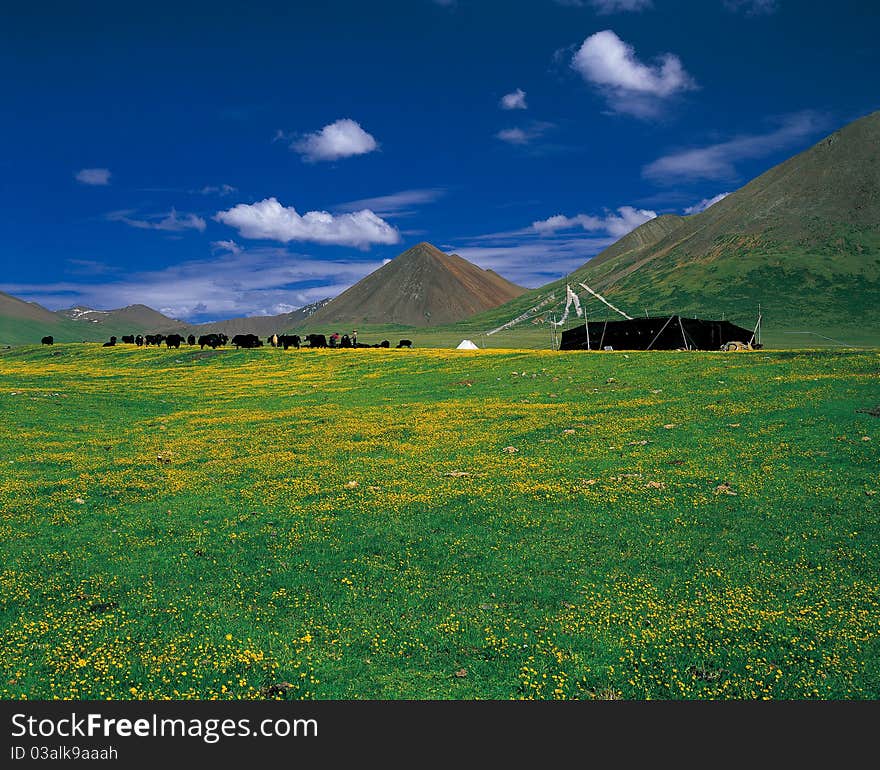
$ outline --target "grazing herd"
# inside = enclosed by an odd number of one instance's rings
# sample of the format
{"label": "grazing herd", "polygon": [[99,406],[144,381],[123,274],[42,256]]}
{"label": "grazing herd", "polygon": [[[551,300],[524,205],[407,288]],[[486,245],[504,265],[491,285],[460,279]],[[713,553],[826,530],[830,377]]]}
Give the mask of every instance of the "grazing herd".
{"label": "grazing herd", "polygon": [[[123,335],[120,342],[141,347],[160,346],[164,343],[167,348],[179,349],[182,344],[193,346],[197,345],[202,349],[208,347],[215,349],[231,343],[235,348],[258,348],[264,345],[263,340],[254,334],[236,334],[231,339],[224,333],[210,333],[197,337],[191,333],[186,337],[175,333],[170,335],[152,334]],[[303,336],[296,334],[273,334],[266,339],[266,344],[286,350],[292,347],[298,349],[305,347],[312,348],[390,348],[390,340],[385,340],[375,344],[356,342],[356,335],[340,335],[335,333],[329,336],[323,334],[311,333]],[[402,338],[395,348],[412,348],[412,340]],[[103,343],[101,347],[112,347],[117,345],[117,336],[111,336],[108,341]],[[46,336],[41,339],[42,344],[53,345],[55,340],[52,336]]]}

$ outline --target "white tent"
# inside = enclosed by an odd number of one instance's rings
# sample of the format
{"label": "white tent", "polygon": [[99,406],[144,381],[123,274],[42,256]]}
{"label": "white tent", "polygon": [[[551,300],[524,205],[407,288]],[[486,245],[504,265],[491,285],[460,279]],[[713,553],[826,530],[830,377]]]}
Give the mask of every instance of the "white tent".
{"label": "white tent", "polygon": [[456,349],[463,350],[475,350],[479,349],[472,341],[468,339],[463,339],[459,344]]}

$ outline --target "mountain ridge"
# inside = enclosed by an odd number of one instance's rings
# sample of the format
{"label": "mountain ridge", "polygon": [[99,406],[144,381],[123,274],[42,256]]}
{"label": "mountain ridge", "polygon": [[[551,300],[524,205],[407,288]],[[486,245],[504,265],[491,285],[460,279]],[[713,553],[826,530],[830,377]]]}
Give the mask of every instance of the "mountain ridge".
{"label": "mountain ridge", "polygon": [[484,270],[457,255],[444,253],[428,242],[421,242],[408,249],[333,299],[310,319],[310,323],[318,324],[325,323],[356,325],[377,324],[397,324],[416,327],[453,323],[497,306],[527,291],[500,276],[497,272]]}
{"label": "mountain ridge", "polygon": [[640,226],[564,277],[534,290],[472,321],[490,327],[506,317],[512,318],[553,293],[557,298],[542,310],[545,319],[561,316],[567,282],[580,293],[590,318],[618,318],[612,311],[578,287],[581,281],[631,315],[682,313],[733,320],[746,325],[755,321],[759,306],[766,322],[789,328],[810,326],[880,326],[880,160],[876,149],[880,144],[880,110],[839,128],[807,149],[779,163],[702,212],[686,216],[662,215]]}
{"label": "mountain ridge", "polygon": [[[55,312],[0,292],[0,342],[33,342],[50,333],[60,341],[94,340],[137,331],[202,331],[227,325],[231,332],[270,334],[307,326],[386,324],[423,328],[451,324],[462,330],[489,330],[520,316],[544,323],[563,312],[566,282],[579,293],[590,319],[617,318],[611,310],[578,288],[581,281],[632,315],[676,313],[728,319],[749,327],[760,308],[766,322],[785,328],[837,326],[880,329],[880,153],[880,110],[845,125],[807,149],[779,163],[702,212],[686,216],[665,213],[641,225],[565,276],[531,291],[424,242],[416,244],[333,299],[319,301],[311,312],[226,320],[205,324],[186,324],[139,304],[107,312],[81,306]],[[156,328],[132,328],[147,321]]]}

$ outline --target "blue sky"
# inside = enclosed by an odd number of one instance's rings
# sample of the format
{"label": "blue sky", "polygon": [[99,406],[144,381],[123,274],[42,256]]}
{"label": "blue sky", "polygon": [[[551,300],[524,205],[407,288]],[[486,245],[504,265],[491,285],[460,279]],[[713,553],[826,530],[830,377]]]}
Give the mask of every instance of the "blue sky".
{"label": "blue sky", "polygon": [[142,302],[173,316],[195,321],[286,311],[337,293],[423,239],[531,288],[561,277],[637,225],[658,213],[692,213],[841,126],[878,108],[880,13],[873,2],[786,0],[427,0],[207,3],[181,1],[130,8],[124,3],[43,4],[0,11],[0,250],[0,290],[57,309],[82,303],[102,310]]}

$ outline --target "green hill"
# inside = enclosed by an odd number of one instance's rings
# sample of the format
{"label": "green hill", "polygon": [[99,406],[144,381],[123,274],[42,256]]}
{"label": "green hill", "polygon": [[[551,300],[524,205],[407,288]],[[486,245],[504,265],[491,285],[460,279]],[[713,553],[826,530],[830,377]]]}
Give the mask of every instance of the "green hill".
{"label": "green hill", "polygon": [[24,301],[0,291],[0,345],[38,343],[43,336],[51,335],[58,341],[75,341],[85,339],[81,336],[83,331],[80,325],[74,321],[58,315],[35,303]]}
{"label": "green hill", "polygon": [[[662,215],[640,226],[564,278],[526,293],[498,276],[424,244],[414,247],[312,314],[296,313],[264,319],[237,319],[189,328],[200,331],[205,327],[264,333],[307,329],[347,331],[358,325],[361,339],[413,337],[418,345],[448,347],[464,337],[474,338],[481,347],[548,347],[551,343],[549,319],[562,317],[567,283],[578,292],[590,320],[619,317],[578,285],[583,282],[631,315],[681,314],[727,319],[746,327],[753,326],[760,306],[764,321],[765,341],[777,348],[844,343],[856,345],[880,345],[880,112],[875,112],[838,130],[805,151],[772,168],[702,213],[689,216]],[[0,344],[31,343],[50,333],[59,341],[102,340],[127,333],[178,330],[183,325],[140,305],[109,312],[76,307],[64,315],[0,293]],[[486,334],[508,324],[509,330]],[[579,322],[573,315],[567,326]]]}
{"label": "green hill", "polygon": [[804,331],[866,334],[880,339],[880,222],[880,112],[875,112],[838,130],[809,149],[776,166],[700,214],[684,217],[662,216],[637,228],[565,278],[549,284],[466,322],[469,328],[487,330],[511,320],[554,295],[530,317],[561,316],[567,282],[580,294],[590,319],[618,317],[576,284],[582,281],[631,315],[677,313],[716,318],[723,317],[746,326],[753,324],[760,304],[766,328],[780,332]]}
{"label": "green hill", "polygon": [[111,337],[153,331],[181,331],[185,326],[182,322],[172,319],[148,307],[138,304],[115,310],[103,311],[81,306],[53,312],[34,302],[28,302],[7,294],[0,292],[0,344],[13,345],[38,343],[43,336],[52,336],[56,342],[105,341]]}

